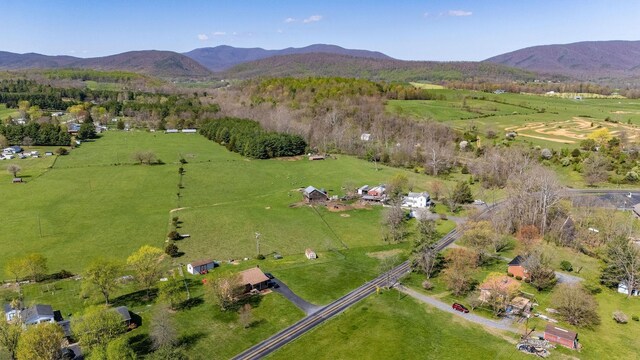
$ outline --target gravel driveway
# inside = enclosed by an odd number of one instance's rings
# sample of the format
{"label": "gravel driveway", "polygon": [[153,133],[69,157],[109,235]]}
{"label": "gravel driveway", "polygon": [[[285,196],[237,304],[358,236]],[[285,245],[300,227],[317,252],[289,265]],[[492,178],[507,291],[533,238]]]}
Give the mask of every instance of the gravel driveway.
{"label": "gravel driveway", "polygon": [[461,317],[478,324],[500,330],[516,333],[520,333],[520,331],[512,326],[512,321],[506,318],[499,321],[489,319],[470,313],[466,314],[455,310],[448,304],[434,298],[421,293],[409,288],[400,285],[396,287],[398,291],[410,296],[422,302],[433,306],[441,310]]}

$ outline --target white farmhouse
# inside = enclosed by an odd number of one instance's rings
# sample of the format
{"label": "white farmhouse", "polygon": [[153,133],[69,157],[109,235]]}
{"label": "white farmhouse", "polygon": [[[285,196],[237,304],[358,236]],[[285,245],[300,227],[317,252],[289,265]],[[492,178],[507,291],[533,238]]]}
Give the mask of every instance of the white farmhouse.
{"label": "white farmhouse", "polygon": [[426,192],[418,193],[414,192],[410,192],[407,196],[404,197],[403,202],[403,206],[414,208],[425,208],[431,206],[431,202],[430,195]]}

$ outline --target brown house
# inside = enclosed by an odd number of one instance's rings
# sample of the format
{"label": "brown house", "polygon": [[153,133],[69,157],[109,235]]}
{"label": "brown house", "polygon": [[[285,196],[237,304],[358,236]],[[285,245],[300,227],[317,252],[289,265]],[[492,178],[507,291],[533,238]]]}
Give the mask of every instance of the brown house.
{"label": "brown house", "polygon": [[556,343],[571,349],[578,349],[579,345],[577,337],[577,333],[557,327],[551,324],[547,324],[544,334],[544,339],[550,342]]}
{"label": "brown house", "polygon": [[308,186],[308,187],[304,189],[303,194],[304,200],[309,203],[312,202],[317,202],[328,201],[328,196],[326,191],[320,190],[312,186]]}
{"label": "brown house", "polygon": [[523,264],[525,260],[522,256],[518,255],[512,260],[508,264],[508,272],[509,274],[513,274],[515,276],[519,276],[523,279],[527,278],[528,274],[526,270],[522,265]]}
{"label": "brown house", "polygon": [[249,292],[253,290],[261,291],[268,288],[268,284],[269,278],[257,267],[242,271],[240,274],[242,284],[245,286],[245,292]]}

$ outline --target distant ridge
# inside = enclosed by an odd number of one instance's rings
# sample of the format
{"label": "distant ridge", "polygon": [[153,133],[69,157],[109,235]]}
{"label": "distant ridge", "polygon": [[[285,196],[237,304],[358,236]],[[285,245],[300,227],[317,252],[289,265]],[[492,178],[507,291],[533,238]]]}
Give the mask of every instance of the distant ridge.
{"label": "distant ridge", "polygon": [[300,48],[295,48],[291,47],[279,50],[266,50],[262,48],[238,48],[226,45],[214,47],[200,48],[184,53],[183,54],[200,63],[212,71],[217,72],[226,70],[236,65],[244,63],[276,56],[297,54],[320,53],[347,55],[361,58],[384,59],[392,59],[392,58],[380,52],[363,50],[346,49],[336,45],[320,44],[314,44]]}
{"label": "distant ridge", "polygon": [[123,70],[163,77],[203,77],[211,75],[210,71],[197,62],[179,53],[168,51],[145,50],[147,51],[133,51],[109,56],[92,58],[80,58],[68,56],[49,56],[35,53],[19,54],[7,52],[0,52],[0,70],[36,69],[77,68],[87,68],[99,70]]}
{"label": "distant ridge", "polygon": [[228,78],[284,77],[330,76],[363,78],[372,80],[395,81],[453,81],[476,80],[506,81],[521,80],[531,80],[539,78],[539,74],[497,64],[473,62],[406,61],[388,58],[387,59],[365,58],[339,54],[317,53],[309,53],[271,57],[238,65],[218,75]]}
{"label": "distant ridge", "polygon": [[593,79],[609,77],[619,78],[630,77],[637,77],[640,73],[640,41],[624,41],[615,40],[611,41],[592,41],[563,44],[534,46],[495,56],[484,61],[539,72],[560,74],[585,79]]}

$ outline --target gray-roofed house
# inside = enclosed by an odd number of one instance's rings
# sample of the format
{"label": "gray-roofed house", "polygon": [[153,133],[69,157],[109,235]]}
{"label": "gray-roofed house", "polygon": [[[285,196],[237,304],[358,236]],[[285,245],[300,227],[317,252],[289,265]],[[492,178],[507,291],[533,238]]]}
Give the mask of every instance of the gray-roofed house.
{"label": "gray-roofed house", "polygon": [[33,325],[46,322],[54,323],[54,313],[53,308],[49,305],[37,304],[23,310],[20,315],[22,322],[26,325]]}
{"label": "gray-roofed house", "polygon": [[327,191],[320,190],[312,186],[309,186],[303,190],[303,195],[305,202],[318,202],[325,201],[329,200],[328,196],[326,192]]}

